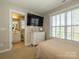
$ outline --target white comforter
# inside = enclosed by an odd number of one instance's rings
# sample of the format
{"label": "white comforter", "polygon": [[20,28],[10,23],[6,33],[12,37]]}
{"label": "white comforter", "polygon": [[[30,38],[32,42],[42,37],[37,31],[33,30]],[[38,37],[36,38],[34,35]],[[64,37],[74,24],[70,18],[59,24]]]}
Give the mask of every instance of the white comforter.
{"label": "white comforter", "polygon": [[79,59],[79,45],[74,43],[73,41],[61,40],[56,39],[52,39],[47,41],[41,43],[41,44],[38,45],[37,50],[37,58],[46,59]]}

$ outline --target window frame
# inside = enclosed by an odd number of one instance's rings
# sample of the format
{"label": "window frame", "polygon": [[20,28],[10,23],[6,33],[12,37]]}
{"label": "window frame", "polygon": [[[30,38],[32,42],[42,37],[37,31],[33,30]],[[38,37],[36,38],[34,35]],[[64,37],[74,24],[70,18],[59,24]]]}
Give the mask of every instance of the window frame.
{"label": "window frame", "polygon": [[[60,25],[61,23],[61,14],[65,13],[65,23],[64,21],[65,25],[61,26],[62,25],[59,26],[51,26],[51,28],[55,27],[55,28],[57,31],[56,27],[61,27],[59,28],[64,27],[65,30],[64,31],[65,35],[64,33],[64,38],[62,38],[60,37],[61,31],[60,33],[61,29],[60,28],[59,35],[59,39],[62,39],[71,40],[75,41],[75,39],[73,39],[72,35],[73,37],[73,31],[72,33],[73,28],[72,27],[75,26],[79,26],[79,25],[73,25],[72,23],[73,21],[72,16],[73,18],[72,11],[76,9],[71,9],[73,10],[69,10],[59,14],[54,15],[51,17],[55,16],[57,18],[56,16],[59,15],[60,15]],[[67,17],[67,13],[70,12],[71,12],[71,25],[67,25],[67,20],[68,22]],[[68,31],[67,32],[68,27],[71,27],[71,34],[71,39],[67,39]],[[57,38],[56,35],[56,30],[55,32],[55,37],[53,38]],[[79,9],[79,8],[75,8],[78,9]],[[57,20],[56,21],[57,23]],[[50,32],[51,32],[51,31],[50,30]]]}

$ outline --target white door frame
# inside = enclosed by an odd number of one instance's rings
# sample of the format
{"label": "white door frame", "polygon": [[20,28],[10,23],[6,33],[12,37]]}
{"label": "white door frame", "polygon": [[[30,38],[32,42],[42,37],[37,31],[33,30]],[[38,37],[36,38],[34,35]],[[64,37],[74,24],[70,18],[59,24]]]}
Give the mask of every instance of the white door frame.
{"label": "white door frame", "polygon": [[24,43],[26,47],[26,41],[27,43],[26,38],[27,38],[26,35],[27,37],[26,30],[26,22],[27,24],[26,19],[26,14],[24,12],[12,9],[10,9],[9,12],[9,48],[11,51],[12,47],[12,20],[11,13],[14,12],[21,14],[25,16],[25,20],[24,18],[25,22],[25,38]]}

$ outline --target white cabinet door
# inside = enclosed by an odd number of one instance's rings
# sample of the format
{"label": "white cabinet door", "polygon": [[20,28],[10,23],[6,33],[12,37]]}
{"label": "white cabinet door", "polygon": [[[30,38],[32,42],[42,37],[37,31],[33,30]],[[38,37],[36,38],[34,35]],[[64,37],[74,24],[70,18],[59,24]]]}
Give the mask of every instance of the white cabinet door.
{"label": "white cabinet door", "polygon": [[43,41],[45,40],[45,32],[33,32],[32,36],[31,37],[32,43],[33,45],[38,44]]}
{"label": "white cabinet door", "polygon": [[21,34],[18,30],[18,32],[13,32],[13,38],[12,42],[14,43],[22,41],[21,40]]}

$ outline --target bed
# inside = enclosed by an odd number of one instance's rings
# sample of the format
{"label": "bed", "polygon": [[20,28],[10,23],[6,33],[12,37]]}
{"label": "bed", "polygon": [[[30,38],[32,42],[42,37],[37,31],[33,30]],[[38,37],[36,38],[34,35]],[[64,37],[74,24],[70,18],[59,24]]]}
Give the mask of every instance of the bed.
{"label": "bed", "polygon": [[66,40],[52,39],[50,40],[48,40],[39,44],[37,47],[37,55],[36,53],[37,56],[36,57],[40,59],[79,59],[79,44],[78,44],[75,42]]}

